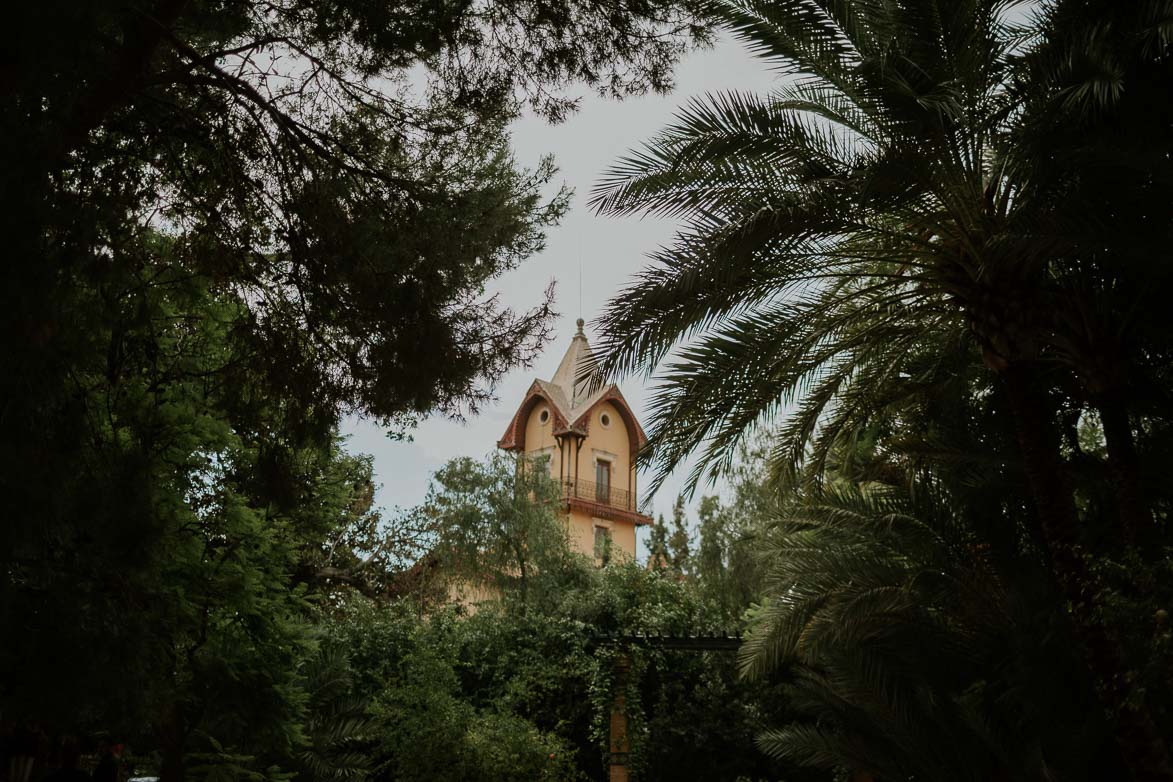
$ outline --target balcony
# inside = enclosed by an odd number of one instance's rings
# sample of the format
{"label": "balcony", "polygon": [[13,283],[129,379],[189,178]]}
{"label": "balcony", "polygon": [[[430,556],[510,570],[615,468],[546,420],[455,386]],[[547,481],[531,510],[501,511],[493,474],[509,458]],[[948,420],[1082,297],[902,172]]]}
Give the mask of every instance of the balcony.
{"label": "balcony", "polygon": [[603,484],[586,481],[565,480],[562,484],[563,499],[568,502],[573,500],[605,506],[614,509],[631,513],[638,513],[636,506],[636,498],[632,492]]}

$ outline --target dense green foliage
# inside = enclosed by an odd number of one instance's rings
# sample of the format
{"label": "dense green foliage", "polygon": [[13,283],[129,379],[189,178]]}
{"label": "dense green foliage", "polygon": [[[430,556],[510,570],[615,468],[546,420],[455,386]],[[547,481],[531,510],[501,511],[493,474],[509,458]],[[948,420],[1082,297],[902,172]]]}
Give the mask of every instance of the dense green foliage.
{"label": "dense green foliage", "polygon": [[768,430],[775,520],[762,529],[766,590],[743,661],[749,676],[793,666],[807,720],[763,735],[763,747],[774,754],[887,779],[1173,777],[1167,738],[1173,733],[1168,622],[1170,467],[1169,326],[1163,294],[1169,287],[1173,64],[1167,3],[1056,0],[1019,8],[1004,2],[732,0],[712,3],[713,14],[784,77],[767,96],[726,93],[693,101],[665,131],[613,168],[594,200],[602,213],[679,216],[685,228],[606,313],[603,371],[660,371],[647,458],[661,478],[695,453],[694,481],[725,472],[746,437]]}
{"label": "dense green foliage", "polygon": [[574,107],[571,83],[617,95],[667,88],[675,56],[705,32],[687,3],[424,3],[179,0],[80,3],[52,0],[5,9],[11,42],[0,59],[0,224],[6,253],[0,276],[0,683],[0,717],[54,733],[105,731],[161,753],[164,778],[279,776],[312,765],[322,777],[332,755],[333,723],[312,713],[332,695],[309,674],[319,655],[315,616],[351,589],[383,598],[403,588],[396,571],[413,554],[417,529],[389,529],[371,510],[370,464],[340,450],[336,426],[346,412],[371,416],[399,437],[424,413],[466,414],[486,399],[503,372],[530,361],[547,334],[551,300],[511,313],[486,293],[487,284],[540,248],[568,195],[551,186],[552,162],[526,171],[511,156],[506,126],[527,105],[556,120]]}
{"label": "dense green foliage", "polygon": [[428,556],[439,569],[439,579],[455,587],[462,581],[465,586],[517,598],[519,611],[524,612],[532,600],[546,600],[557,592],[572,557],[565,530],[552,521],[552,507],[560,497],[560,488],[551,478],[543,462],[527,463],[498,452],[481,464],[469,458],[454,459],[435,474],[426,503],[413,514],[418,520],[415,526],[428,529],[435,540]]}
{"label": "dense green foliage", "polygon": [[[597,569],[583,561],[575,574],[564,574],[563,585],[537,608],[522,612],[516,599],[482,607],[470,617],[439,610],[421,618],[405,601],[391,608],[352,604],[327,624],[334,644],[348,651],[355,696],[370,699],[362,734],[375,779],[463,780],[468,779],[605,779],[609,719],[616,688],[613,662],[622,649],[609,640],[613,634],[705,631],[718,627],[716,612],[697,586],[630,564]],[[755,751],[753,741],[764,714],[781,715],[778,688],[743,682],[738,675],[735,654],[633,649],[631,672],[623,690],[632,746],[629,767],[640,780],[699,778],[721,780],[780,778],[784,767]]]}
{"label": "dense green foliage", "polygon": [[[0,224],[7,252],[0,283],[0,749],[26,751],[10,730],[124,739],[166,780],[604,779],[610,711],[622,693],[638,779],[871,777],[880,780],[1173,780],[1172,491],[1173,332],[1167,319],[1173,196],[1173,13],[1164,1],[1051,0],[1023,9],[999,0],[718,0],[382,3],[365,0],[46,2],[15,8],[0,73]],[[343,413],[370,415],[399,437],[422,415],[473,413],[506,370],[528,363],[545,337],[552,299],[510,313],[484,291],[538,248],[567,205],[550,161],[522,170],[510,155],[507,126],[526,106],[555,121],[573,109],[572,83],[618,96],[667,88],[674,57],[708,32],[701,11],[724,25],[785,76],[770,96],[725,94],[693,102],[663,134],[619,165],[597,194],[600,211],[679,216],[684,230],[606,314],[604,371],[652,370],[670,355],[654,405],[649,460],[662,476],[699,450],[695,478],[732,473],[729,499],[703,498],[692,523],[682,503],[650,535],[650,568],[615,561],[600,569],[570,553],[544,473],[502,458],[448,464],[422,508],[393,520],[374,511],[370,460],[345,452],[337,427]],[[749,629],[741,655],[655,648],[621,636]],[[453,587],[474,583],[501,595],[474,613],[449,605]]]}
{"label": "dense green foliage", "polygon": [[[396,779],[539,778],[606,778],[609,717],[617,692],[623,691],[632,747],[627,766],[640,779],[675,779],[700,774],[704,779],[777,778],[783,767],[755,751],[752,740],[767,714],[786,714],[779,684],[742,681],[734,653],[657,649],[617,642],[618,637],[638,635],[723,633],[737,630],[752,588],[733,589],[728,564],[742,555],[742,538],[711,520],[728,511],[709,498],[700,528],[700,548],[710,558],[707,568],[690,558],[662,570],[616,560],[600,569],[592,558],[570,552],[553,482],[540,464],[520,469],[514,460],[494,455],[483,462],[455,459],[437,473],[427,501],[408,515],[424,519],[434,546],[416,569],[424,571],[410,596],[391,604],[352,599],[325,622],[340,649],[349,650],[356,694],[371,693],[372,767]],[[693,526],[679,509],[677,536],[688,540]],[[632,666],[621,686],[614,666],[622,655]],[[512,748],[508,757],[484,744],[486,734]],[[474,593],[475,610],[468,605],[468,582],[490,586],[490,591]],[[751,493],[757,485],[747,469],[742,489]]]}

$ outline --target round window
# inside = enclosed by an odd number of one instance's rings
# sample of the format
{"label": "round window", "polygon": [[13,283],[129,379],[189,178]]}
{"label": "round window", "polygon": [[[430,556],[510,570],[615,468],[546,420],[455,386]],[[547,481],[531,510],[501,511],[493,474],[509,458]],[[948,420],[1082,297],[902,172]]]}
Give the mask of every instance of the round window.
{"label": "round window", "polygon": [[549,420],[550,414],[548,409],[543,409],[539,415],[539,420],[541,424],[546,424]]}
{"label": "round window", "polygon": [[602,413],[600,416],[600,421],[601,425],[605,428],[609,427],[611,423],[611,419],[608,413]]}

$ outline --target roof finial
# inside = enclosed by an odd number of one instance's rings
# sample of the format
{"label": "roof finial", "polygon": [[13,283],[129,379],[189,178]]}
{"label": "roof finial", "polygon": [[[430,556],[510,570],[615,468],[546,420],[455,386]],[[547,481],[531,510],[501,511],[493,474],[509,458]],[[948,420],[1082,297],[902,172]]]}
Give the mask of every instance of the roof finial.
{"label": "roof finial", "polygon": [[579,317],[576,322],[577,326],[577,331],[576,336],[584,336],[584,331],[583,331],[585,323],[583,318]]}

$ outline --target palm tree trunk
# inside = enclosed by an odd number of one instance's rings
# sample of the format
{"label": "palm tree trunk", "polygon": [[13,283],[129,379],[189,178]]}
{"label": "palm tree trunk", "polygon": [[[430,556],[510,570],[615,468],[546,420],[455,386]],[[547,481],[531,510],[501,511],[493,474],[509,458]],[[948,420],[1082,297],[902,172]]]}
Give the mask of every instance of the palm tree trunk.
{"label": "palm tree trunk", "polygon": [[1122,534],[1126,543],[1132,545],[1150,541],[1152,529],[1152,516],[1140,487],[1139,468],[1133,435],[1126,408],[1118,393],[1108,393],[1096,400],[1096,408],[1102,423],[1107,450],[1109,470],[1115,487]]}
{"label": "palm tree trunk", "polygon": [[1036,378],[1036,370],[1025,362],[1011,362],[1002,372],[1016,426],[1027,478],[1051,561],[1052,569],[1061,592],[1067,600],[1076,638],[1080,644],[1103,704],[1117,719],[1116,736],[1125,760],[1137,782],[1173,782],[1173,764],[1146,705],[1130,701],[1121,647],[1116,635],[1096,619],[1096,607],[1104,586],[1088,564],[1087,558],[1077,539],[1077,515],[1072,491],[1063,468],[1058,435],[1053,424],[1053,410]]}

